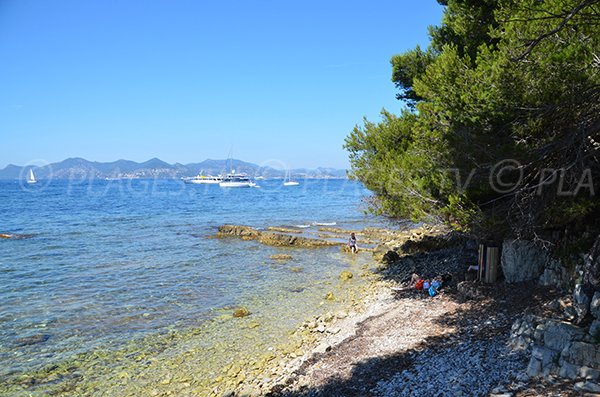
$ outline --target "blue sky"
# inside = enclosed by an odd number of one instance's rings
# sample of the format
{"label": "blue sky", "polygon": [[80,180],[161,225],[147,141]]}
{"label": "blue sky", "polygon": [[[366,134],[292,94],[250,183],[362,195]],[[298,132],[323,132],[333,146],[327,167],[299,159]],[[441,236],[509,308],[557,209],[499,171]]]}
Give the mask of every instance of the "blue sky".
{"label": "blue sky", "polygon": [[343,139],[364,116],[376,121],[382,108],[397,112],[402,104],[396,100],[389,61],[392,55],[428,43],[427,26],[440,23],[442,8],[435,0],[353,1],[274,0],[270,1],[132,0],[0,0],[0,169],[10,163],[21,165],[41,160],[52,162],[75,156],[97,161],[111,161],[123,158],[142,162],[155,156],[169,162],[198,162],[208,158],[226,158],[231,150],[233,157],[261,164],[277,161],[291,167],[348,167],[347,153],[342,149]]}

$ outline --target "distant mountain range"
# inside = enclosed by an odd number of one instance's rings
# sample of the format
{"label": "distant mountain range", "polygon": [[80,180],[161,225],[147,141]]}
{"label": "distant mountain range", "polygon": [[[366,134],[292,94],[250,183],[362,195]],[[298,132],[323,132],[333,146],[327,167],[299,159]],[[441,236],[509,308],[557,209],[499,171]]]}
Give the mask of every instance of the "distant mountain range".
{"label": "distant mountain range", "polygon": [[[42,167],[28,166],[23,167],[10,164],[0,171],[0,179],[25,179],[30,168],[34,170],[37,179],[55,178],[60,179],[131,178],[177,178],[193,176],[200,174],[209,175],[225,174],[233,169],[237,172],[242,172],[254,177],[261,176],[265,178],[283,178],[287,171],[269,167],[265,167],[235,159],[225,160],[216,160],[208,159],[198,163],[182,164],[178,163],[170,164],[156,158],[140,163],[128,160],[120,160],[105,163],[88,161],[82,158],[70,158],[63,161],[47,165]],[[295,178],[346,178],[346,170],[341,169],[325,168],[308,169],[303,168],[290,170],[290,174]]]}

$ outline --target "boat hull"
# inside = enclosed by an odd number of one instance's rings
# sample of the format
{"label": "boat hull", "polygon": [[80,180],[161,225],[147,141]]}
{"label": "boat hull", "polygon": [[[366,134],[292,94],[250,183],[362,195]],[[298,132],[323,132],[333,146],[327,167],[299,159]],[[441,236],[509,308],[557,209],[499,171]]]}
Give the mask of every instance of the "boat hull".
{"label": "boat hull", "polygon": [[218,184],[220,187],[229,188],[247,188],[256,186],[256,184],[251,182],[222,182]]}
{"label": "boat hull", "polygon": [[194,184],[209,184],[213,185],[220,184],[221,182],[217,180],[188,180],[187,183]]}

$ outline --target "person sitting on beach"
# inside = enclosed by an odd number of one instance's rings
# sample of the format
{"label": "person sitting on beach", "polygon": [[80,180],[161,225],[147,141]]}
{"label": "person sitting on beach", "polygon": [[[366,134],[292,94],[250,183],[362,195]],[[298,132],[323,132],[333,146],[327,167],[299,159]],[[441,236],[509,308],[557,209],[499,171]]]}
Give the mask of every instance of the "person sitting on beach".
{"label": "person sitting on beach", "polygon": [[356,237],[354,232],[352,233],[351,234],[348,243],[348,245],[352,253],[355,254],[358,252],[357,243]]}

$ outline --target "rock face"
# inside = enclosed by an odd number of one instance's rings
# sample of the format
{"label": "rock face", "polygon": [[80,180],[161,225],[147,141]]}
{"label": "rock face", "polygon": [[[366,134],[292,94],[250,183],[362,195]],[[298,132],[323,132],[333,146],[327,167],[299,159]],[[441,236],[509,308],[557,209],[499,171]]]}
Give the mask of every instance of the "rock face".
{"label": "rock face", "polygon": [[530,241],[518,240],[507,240],[503,242],[501,258],[501,265],[505,278],[506,282],[513,283],[531,280],[538,278],[542,273],[547,262],[549,262],[549,258],[546,252],[538,248]]}
{"label": "rock face", "polygon": [[573,305],[577,313],[577,316],[579,321],[583,320],[588,313],[590,309],[590,297],[585,293],[581,284],[576,284],[573,294]]}
{"label": "rock face", "polygon": [[561,262],[554,259],[550,259],[546,264],[543,272],[539,279],[539,284],[546,286],[553,286],[558,287],[565,290],[568,289],[571,282],[571,278],[569,273],[566,268],[564,268]]}
{"label": "rock face", "polygon": [[600,347],[597,343],[596,337],[590,334],[596,332],[600,324],[593,323],[589,330],[566,322],[542,318],[530,315],[524,317],[513,324],[509,345],[515,350],[531,350],[531,355],[527,369],[527,375],[531,377],[552,376],[573,379],[584,378],[590,381],[600,381]]}
{"label": "rock face", "polygon": [[600,236],[598,236],[592,248],[591,252],[587,255],[584,260],[583,279],[583,284],[585,292],[591,296],[596,291],[600,291]]}
{"label": "rock face", "polygon": [[593,296],[590,304],[590,308],[589,310],[591,314],[592,314],[594,318],[600,318],[600,292],[595,292]]}

